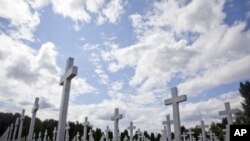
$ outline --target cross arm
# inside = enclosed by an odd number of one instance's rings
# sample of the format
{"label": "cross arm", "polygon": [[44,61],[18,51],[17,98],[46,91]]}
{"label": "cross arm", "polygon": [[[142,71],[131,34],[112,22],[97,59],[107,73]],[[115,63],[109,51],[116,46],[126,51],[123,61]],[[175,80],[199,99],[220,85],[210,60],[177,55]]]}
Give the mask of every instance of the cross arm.
{"label": "cross arm", "polygon": [[71,79],[77,75],[78,68],[75,66],[71,66],[73,67],[70,67],[68,71],[61,77],[60,81],[60,85],[64,85],[63,84],[66,79],[70,80]]}

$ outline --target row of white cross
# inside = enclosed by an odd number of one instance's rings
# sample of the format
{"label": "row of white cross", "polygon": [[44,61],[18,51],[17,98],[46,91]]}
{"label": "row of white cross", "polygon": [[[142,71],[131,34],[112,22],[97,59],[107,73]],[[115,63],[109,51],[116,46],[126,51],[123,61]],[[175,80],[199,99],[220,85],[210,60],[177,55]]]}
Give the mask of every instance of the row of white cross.
{"label": "row of white cross", "polygon": [[[64,141],[65,137],[65,133],[66,133],[66,141],[68,137],[68,133],[64,131],[69,127],[66,125],[68,106],[70,91],[71,79],[75,77],[77,74],[77,67],[73,65],[74,61],[74,59],[72,58],[68,58],[66,66],[65,73],[61,78],[60,81],[60,85],[63,85],[62,97],[61,102],[59,117],[57,133],[56,137],[56,141]],[[171,141],[171,125],[173,122],[174,128],[175,141],[181,141],[181,128],[179,107],[179,103],[187,100],[187,96],[185,95],[178,96],[178,91],[176,87],[175,87],[171,89],[171,98],[165,100],[165,105],[172,105],[173,115],[173,120],[170,120],[170,116],[168,115],[167,114],[166,119],[167,120],[162,123],[167,126],[165,130],[167,130],[167,135],[166,135],[169,141]],[[117,107],[115,110],[115,114],[111,118],[114,122],[114,141],[119,141],[119,120],[123,118],[123,117],[120,113],[119,115],[119,110]],[[39,99],[37,97],[35,101],[34,107],[32,110],[32,116],[28,137],[28,141],[32,141],[32,138],[34,130],[35,121],[36,113],[39,107],[38,103]],[[226,109],[225,111],[221,111],[220,110],[219,115],[226,115],[227,117],[228,125],[232,125],[232,114],[238,112],[238,109],[231,109],[229,103],[225,103],[225,107]],[[89,126],[89,123],[87,122],[87,118],[85,118],[84,129],[83,139],[86,141],[87,133],[87,126]],[[204,121],[202,121],[200,126],[202,130],[201,137],[202,135],[202,140],[205,141],[205,128],[208,127],[204,125]],[[131,122],[129,127],[130,131],[130,136],[134,137],[133,136],[133,129],[135,129],[132,122]],[[225,140],[229,140],[228,135],[229,137],[229,126],[227,126],[226,135],[227,139]],[[20,134],[22,129],[19,128],[19,134]],[[19,135],[18,134],[18,139],[20,139]],[[131,137],[129,141],[132,141]]]}

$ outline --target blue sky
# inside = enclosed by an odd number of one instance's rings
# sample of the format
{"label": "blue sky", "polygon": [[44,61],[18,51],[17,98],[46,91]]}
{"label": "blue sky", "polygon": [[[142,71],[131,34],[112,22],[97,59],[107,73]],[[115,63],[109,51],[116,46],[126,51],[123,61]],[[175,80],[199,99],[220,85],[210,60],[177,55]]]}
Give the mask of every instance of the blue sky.
{"label": "blue sky", "polygon": [[[163,99],[170,98],[170,87],[178,87],[180,94],[187,94],[189,100],[181,104],[181,116],[182,124],[188,127],[199,124],[199,120],[204,120],[208,123],[220,120],[217,109],[223,109],[224,102],[230,102],[233,107],[240,108],[241,98],[238,93],[239,82],[249,80],[250,38],[250,5],[249,1],[225,0],[195,0],[191,1],[185,0],[177,1],[173,0],[165,1],[136,0],[132,1],[122,0],[74,0],[69,2],[54,0],[12,0],[8,1],[0,1],[0,64],[2,69],[0,73],[0,111],[7,112],[20,112],[22,108],[26,109],[29,116],[35,97],[40,97],[40,109],[37,116],[42,119],[51,118],[58,119],[58,112],[62,88],[57,84],[64,70],[67,57],[73,57],[78,68],[78,76],[72,80],[72,85],[68,115],[68,120],[82,122],[85,116],[89,117],[94,126],[103,128],[107,125],[113,126],[110,118],[115,107],[119,107],[125,117],[121,122],[121,128],[124,129],[130,121],[134,121],[135,125],[143,130],[160,131],[162,127],[161,122],[168,113],[172,118],[171,106],[164,106]],[[153,113],[149,118],[148,113]]]}

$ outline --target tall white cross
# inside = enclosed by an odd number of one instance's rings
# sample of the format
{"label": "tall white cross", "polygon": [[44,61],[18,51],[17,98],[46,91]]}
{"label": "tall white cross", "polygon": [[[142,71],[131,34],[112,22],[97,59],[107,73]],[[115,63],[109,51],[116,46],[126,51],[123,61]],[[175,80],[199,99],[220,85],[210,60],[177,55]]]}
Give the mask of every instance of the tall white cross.
{"label": "tall white cross", "polygon": [[62,141],[64,140],[65,132],[66,123],[67,117],[68,105],[70,92],[71,80],[73,78],[77,75],[77,67],[72,65],[74,64],[74,59],[70,57],[71,58],[68,58],[66,66],[65,73],[61,78],[60,81],[60,85],[63,85],[62,97],[61,100],[60,111],[59,116],[57,137],[56,140],[58,141]]}
{"label": "tall white cross", "polygon": [[210,141],[213,141],[213,137],[212,132],[213,131],[209,130]]}
{"label": "tall white cross", "polygon": [[25,118],[24,113],[25,115],[25,111],[23,108],[22,113],[20,118],[20,122],[18,134],[18,140],[16,141],[21,141],[21,137],[22,133],[23,123]]}
{"label": "tall white cross", "polygon": [[165,100],[165,105],[169,105],[172,104],[173,106],[173,111],[174,127],[175,137],[175,141],[180,141],[181,139],[181,134],[180,121],[179,104],[179,103],[187,100],[187,96],[185,95],[178,96],[178,91],[176,87],[172,87],[174,88],[171,88],[171,92],[172,98],[168,99]]}
{"label": "tall white cross", "polygon": [[56,139],[56,135],[57,131],[56,127],[54,127],[53,134],[53,141],[57,140]]}
{"label": "tall white cross", "polygon": [[166,121],[161,122],[165,125],[167,125],[167,135],[168,141],[172,141],[171,129],[171,125],[173,122],[173,120],[170,120],[170,115],[166,115]]}
{"label": "tall white cross", "polygon": [[107,126],[105,131],[106,133],[106,141],[109,141],[109,133],[110,131],[109,126]]}
{"label": "tall white cross", "polygon": [[16,120],[15,124],[14,133],[12,139],[15,140],[17,132],[17,130],[19,122],[19,116]]}
{"label": "tall white cross", "polygon": [[165,125],[163,130],[161,130],[162,132],[162,136],[164,141],[167,140],[167,130]]}
{"label": "tall white cross", "polygon": [[225,102],[225,111],[221,111],[220,110],[219,115],[226,115],[227,117],[227,121],[230,126],[233,122],[232,118],[232,114],[238,113],[239,111],[239,109],[231,109],[230,107],[230,103],[229,102]]}
{"label": "tall white cross", "polygon": [[35,120],[37,111],[39,107],[38,101],[39,103],[39,98],[36,98],[35,101],[34,106],[32,110],[32,116],[30,125],[28,137],[28,141],[32,141],[33,131],[34,133]]}
{"label": "tall white cross", "polygon": [[182,135],[181,135],[183,139],[183,141],[186,141],[186,136],[187,136],[185,132],[184,131]]}
{"label": "tall white cross", "polygon": [[79,141],[79,139],[80,135],[78,131],[76,137],[76,139],[78,141]]}
{"label": "tall white cross", "polygon": [[203,139],[202,134],[199,134],[198,138],[199,140],[200,141],[207,141],[202,139],[202,137]]}
{"label": "tall white cross", "polygon": [[85,117],[85,120],[83,124],[84,128],[83,135],[83,141],[86,141],[87,139],[87,130],[88,126],[90,126],[89,122],[88,121],[88,117]]}
{"label": "tall white cross", "polygon": [[66,134],[65,141],[69,141],[69,128],[70,130],[69,121],[66,125],[65,130],[66,130]]}
{"label": "tall white cross", "polygon": [[206,125],[205,124],[203,120],[201,121],[201,125],[197,127],[201,128],[202,136],[202,140],[205,141],[206,139],[206,135],[205,128],[208,128],[210,126]]}
{"label": "tall white cross", "polygon": [[130,122],[130,126],[128,128],[130,131],[130,141],[133,141],[133,129],[137,128],[134,126],[133,127],[133,122]]}
{"label": "tall white cross", "polygon": [[43,141],[47,141],[47,130],[46,128]]}
{"label": "tall white cross", "polygon": [[118,133],[119,135],[118,131],[119,129],[118,125],[119,123],[119,119],[122,119],[124,117],[120,114],[119,113],[119,109],[117,108],[115,108],[115,115],[111,117],[112,118],[110,119],[114,121],[114,141],[118,141]]}
{"label": "tall white cross", "polygon": [[8,139],[8,141],[12,140],[11,139],[11,137],[13,130],[13,122],[10,126],[9,134]]}
{"label": "tall white cross", "polygon": [[189,139],[192,140],[192,134],[194,134],[194,133],[190,128],[188,132],[187,132],[189,136]]}

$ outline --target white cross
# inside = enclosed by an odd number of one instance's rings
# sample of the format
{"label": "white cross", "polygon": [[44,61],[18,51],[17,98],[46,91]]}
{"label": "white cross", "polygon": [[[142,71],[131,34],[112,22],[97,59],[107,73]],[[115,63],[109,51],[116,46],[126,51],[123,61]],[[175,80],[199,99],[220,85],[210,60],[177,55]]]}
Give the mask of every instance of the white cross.
{"label": "white cross", "polygon": [[130,126],[128,128],[130,131],[130,141],[133,141],[133,129],[137,128],[134,126],[133,127],[133,122],[130,122]]}
{"label": "white cross", "polygon": [[173,120],[170,120],[170,115],[166,115],[166,121],[161,122],[165,125],[167,125],[167,135],[168,141],[172,141],[171,129],[171,125],[173,122]]}
{"label": "white cross", "polygon": [[56,139],[56,135],[57,131],[56,127],[54,127],[53,134],[53,141],[57,140]]}
{"label": "white cross", "polygon": [[194,134],[193,130],[192,132],[190,128],[188,132],[189,138],[191,141],[192,139],[192,134]]}
{"label": "white cross", "polygon": [[84,127],[83,140],[84,141],[88,140],[87,139],[87,127],[90,126],[89,122],[88,121],[88,117],[85,117],[85,120],[83,124]]}
{"label": "white cross", "polygon": [[232,114],[238,113],[239,111],[239,109],[232,109],[230,108],[230,104],[231,103],[227,102],[225,104],[225,111],[221,111],[220,110],[219,115],[227,115],[227,121],[230,126],[233,122],[232,118]]}
{"label": "white cross", "polygon": [[66,134],[65,141],[69,141],[69,130],[70,128],[69,123],[67,123],[65,128],[66,132]]}
{"label": "white cross", "polygon": [[39,103],[39,98],[36,98],[35,101],[34,106],[32,110],[32,116],[30,124],[29,132],[28,137],[28,141],[32,141],[32,138],[34,130],[35,123],[36,113],[39,107],[38,101]]}
{"label": "white cross", "polygon": [[185,132],[184,131],[182,135],[181,135],[183,139],[183,141],[186,141],[186,136],[187,136]]}
{"label": "white cross", "polygon": [[202,140],[205,141],[206,139],[205,128],[208,128],[210,126],[206,125],[205,124],[203,120],[201,121],[201,125],[197,127],[201,128],[202,136]]}
{"label": "white cross", "polygon": [[115,108],[115,115],[111,117],[111,120],[115,121],[114,122],[114,141],[118,141],[118,132],[119,128],[118,126],[119,122],[118,124],[120,118],[121,119],[124,117],[120,114],[119,113],[119,109],[117,108]]}
{"label": "white cross", "polygon": [[25,111],[23,108],[22,112],[22,116],[21,114],[19,129],[18,134],[18,141],[21,141],[21,136],[23,125],[24,120],[25,116],[24,118]]}
{"label": "white cross", "polygon": [[70,91],[71,79],[77,75],[77,67],[72,65],[74,64],[74,58],[68,58],[66,66],[65,73],[61,78],[60,81],[60,85],[63,85],[63,89],[61,102],[60,109],[58,125],[57,141],[63,141],[64,139],[65,133],[65,129],[67,117],[68,106],[69,98]]}
{"label": "white cross", "polygon": [[105,131],[106,133],[106,140],[109,140],[109,133],[110,131],[109,126],[107,126]]}
{"label": "white cross", "polygon": [[173,113],[174,125],[175,139],[176,141],[180,141],[181,139],[181,134],[180,121],[179,104],[179,103],[187,100],[187,96],[185,95],[178,96],[178,91],[176,87],[172,87],[174,88],[171,88],[171,92],[172,98],[168,99],[165,100],[165,105],[169,105],[172,104],[173,106]]}

